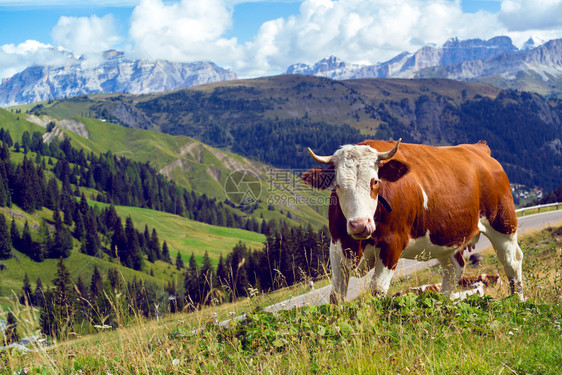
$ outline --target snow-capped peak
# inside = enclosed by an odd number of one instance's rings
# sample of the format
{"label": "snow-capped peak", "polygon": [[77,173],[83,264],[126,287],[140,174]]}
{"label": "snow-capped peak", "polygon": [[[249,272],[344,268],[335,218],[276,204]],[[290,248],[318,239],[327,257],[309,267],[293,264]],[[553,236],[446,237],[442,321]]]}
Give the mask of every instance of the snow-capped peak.
{"label": "snow-capped peak", "polygon": [[544,40],[535,36],[532,36],[522,45],[521,50],[524,51],[530,50],[544,44],[545,42]]}

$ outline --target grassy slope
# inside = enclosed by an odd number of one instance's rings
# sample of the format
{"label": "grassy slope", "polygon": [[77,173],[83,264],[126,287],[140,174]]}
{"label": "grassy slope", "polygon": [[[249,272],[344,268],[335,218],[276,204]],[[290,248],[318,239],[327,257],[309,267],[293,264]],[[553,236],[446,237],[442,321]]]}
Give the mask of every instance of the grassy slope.
{"label": "grassy slope", "polygon": [[[118,215],[124,219],[130,216],[133,220],[136,228],[142,232],[146,224],[150,229],[155,228],[161,241],[166,240],[169,247],[171,256],[175,257],[179,250],[186,264],[190,256],[193,252],[200,265],[206,250],[215,265],[218,261],[220,254],[224,255],[230,251],[238,241],[243,241],[251,248],[260,248],[265,240],[265,235],[241,229],[230,228],[215,226],[187,219],[180,216],[159,211],[134,207],[115,206]],[[108,206],[98,202],[89,202],[99,206]]]}
{"label": "grassy slope", "polygon": [[[194,221],[175,215],[152,210],[132,207],[116,206],[116,210],[120,217],[124,218],[131,216],[136,227],[142,233],[146,224],[151,232],[153,227],[158,233],[160,241],[166,241],[169,246],[171,256],[174,260],[179,250],[186,264],[193,252],[200,265],[204,254],[207,250],[212,261],[216,265],[221,254],[226,255],[238,241],[242,241],[252,248],[259,248],[265,240],[264,235],[240,229],[218,227]],[[40,277],[44,283],[49,283],[54,277],[56,270],[56,260],[46,260],[41,263],[33,262],[23,254],[16,252],[18,258],[3,261],[7,266],[7,270],[2,272],[2,280],[0,284],[0,295],[10,295],[12,291],[19,292],[21,288],[24,275],[27,272],[34,288],[36,278]],[[94,264],[104,271],[117,265],[108,261],[80,254],[78,250],[79,244],[75,241],[73,253],[66,261],[68,268],[76,279],[77,275],[82,275],[89,281]],[[131,279],[134,274],[163,284],[173,278],[183,277],[175,268],[164,262],[157,261],[153,264],[145,262],[144,274],[123,267],[119,267],[127,279]],[[33,214],[28,214],[15,206],[11,209],[16,213],[15,217],[21,234],[24,221],[28,220],[32,232],[39,227],[42,218],[52,220],[52,211],[45,208]],[[5,215],[9,224],[11,214],[7,208],[1,208],[0,213]],[[153,269],[155,278],[145,274]],[[94,205],[107,206],[97,202],[89,202]]]}
{"label": "grassy slope", "polygon": [[[275,316],[257,312],[242,324],[234,324],[228,329],[219,329],[210,324],[214,312],[228,316],[228,311],[252,311],[256,306],[268,301],[261,296],[231,305],[214,307],[192,314],[170,316],[160,321],[140,322],[136,326],[78,339],[56,347],[46,353],[40,352],[21,357],[13,354],[7,357],[8,368],[15,370],[24,366],[55,373],[64,369],[92,373],[160,373],[204,372],[213,373],[248,373],[268,371],[275,373],[507,373],[560,373],[562,369],[562,339],[560,335],[562,279],[559,271],[562,264],[562,227],[523,239],[522,247],[525,254],[524,271],[528,302],[521,303],[511,298],[505,299],[506,286],[487,290],[501,298],[494,300],[477,297],[464,302],[452,302],[437,296],[425,295],[418,297],[410,295],[394,299],[378,299],[366,296],[340,307],[329,306],[301,308]],[[481,270],[498,272],[498,264],[492,256],[486,256]],[[207,326],[203,334],[192,334],[191,329]]]}
{"label": "grassy slope", "polygon": [[[257,174],[261,182],[260,208],[252,215],[256,217],[262,216],[267,219],[289,219],[279,211],[291,211],[293,224],[308,223],[318,228],[326,223],[326,207],[319,207],[319,214],[305,202],[310,197],[325,197],[327,193],[306,189],[297,181],[299,190],[281,191],[270,189],[271,168],[264,164],[248,160],[238,155],[213,148],[191,138],[183,136],[172,136],[159,132],[137,129],[131,129],[92,119],[82,118],[78,120],[85,125],[89,133],[89,140],[69,131],[65,131],[75,146],[99,153],[110,150],[114,154],[142,162],[149,162],[157,170],[171,178],[180,185],[222,200],[227,197],[224,190],[225,181],[234,170],[247,169]],[[304,204],[275,204],[277,209],[273,211],[267,210],[267,203],[271,201],[276,202],[279,195],[293,198],[296,194],[305,197]]]}
{"label": "grassy slope", "polygon": [[[310,224],[318,229],[326,224],[327,205],[321,205],[314,208],[309,205],[310,198],[327,198],[327,192],[314,191],[305,187],[296,178],[295,185],[291,179],[288,190],[271,188],[272,171],[279,171],[261,163],[249,160],[238,155],[211,147],[191,138],[183,136],[173,136],[153,131],[138,129],[131,129],[89,118],[78,118],[84,124],[89,134],[88,139],[66,129],[64,133],[71,138],[73,146],[97,153],[111,152],[140,162],[149,162],[154,168],[175,181],[180,185],[222,200],[227,197],[224,190],[225,181],[234,170],[247,169],[257,174],[261,183],[260,207],[251,215],[257,218],[262,217],[266,219],[289,220],[293,225]],[[45,132],[45,129],[24,119],[24,114],[17,115],[0,108],[0,126],[9,130],[14,139],[20,139],[24,130]],[[50,114],[62,118],[69,118],[87,112],[85,105],[92,102],[77,100],[83,97],[66,101],[54,101],[46,106],[51,110]],[[272,211],[266,208],[271,201],[277,209]],[[292,220],[286,217],[287,210],[291,212]],[[106,96],[94,96],[95,100],[101,100]]]}
{"label": "grassy slope", "polygon": [[45,132],[45,129],[37,125],[25,120],[25,114],[16,114],[1,108],[0,109],[0,127],[9,130],[14,143],[19,141],[22,135],[25,131],[29,131],[31,133],[35,131]]}

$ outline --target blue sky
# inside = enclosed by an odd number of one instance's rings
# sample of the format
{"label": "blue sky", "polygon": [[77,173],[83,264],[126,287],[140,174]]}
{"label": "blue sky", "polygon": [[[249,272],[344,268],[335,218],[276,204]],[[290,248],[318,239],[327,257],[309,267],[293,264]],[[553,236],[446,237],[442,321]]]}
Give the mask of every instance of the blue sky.
{"label": "blue sky", "polygon": [[283,1],[204,0],[0,0],[0,79],[33,64],[58,63],[63,59],[60,53],[51,51],[49,47],[61,47],[78,55],[90,55],[111,48],[124,50],[133,57],[158,58],[180,61],[210,60],[235,71],[241,76],[256,76],[282,73],[290,64],[299,62],[312,63],[330,55],[335,55],[348,62],[370,64],[387,60],[404,51],[412,52],[428,43],[441,44],[451,37],[487,39],[497,35],[509,35],[518,47],[531,36],[546,40],[562,37],[562,0],[289,0]]}

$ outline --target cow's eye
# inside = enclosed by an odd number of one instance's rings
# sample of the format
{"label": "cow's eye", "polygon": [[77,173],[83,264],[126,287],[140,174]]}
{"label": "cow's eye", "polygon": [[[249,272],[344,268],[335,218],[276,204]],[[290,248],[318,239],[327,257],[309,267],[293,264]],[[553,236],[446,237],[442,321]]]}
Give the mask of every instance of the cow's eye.
{"label": "cow's eye", "polygon": [[373,186],[377,186],[379,184],[380,180],[376,180],[376,178],[373,182]]}

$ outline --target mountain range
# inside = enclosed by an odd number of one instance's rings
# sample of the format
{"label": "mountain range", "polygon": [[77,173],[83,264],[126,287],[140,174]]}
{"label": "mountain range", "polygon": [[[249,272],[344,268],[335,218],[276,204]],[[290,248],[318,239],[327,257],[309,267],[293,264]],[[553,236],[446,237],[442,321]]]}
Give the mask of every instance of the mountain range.
{"label": "mountain range", "polygon": [[[500,88],[510,88],[536,92],[547,96],[562,97],[562,38],[546,41],[531,37],[521,48],[517,48],[508,36],[498,36],[488,40],[476,39],[461,40],[457,38],[450,39],[441,46],[430,44],[412,53],[404,52],[385,62],[369,65],[363,65],[346,62],[335,56],[330,56],[311,65],[300,63],[291,65],[284,74],[313,75],[337,80],[375,78],[444,78],[488,83]],[[148,94],[209,83],[238,79],[235,72],[222,68],[211,62],[198,62],[182,63],[163,60],[141,60],[128,57],[121,51],[110,50],[97,57],[76,57],[67,51],[59,51],[59,55],[67,53],[65,65],[55,66],[33,66],[0,82],[0,107],[29,103],[73,96],[97,93],[115,93]]]}
{"label": "mountain range", "polygon": [[0,107],[29,103],[86,94],[119,92],[124,93],[141,94],[164,91],[219,81],[237,79],[236,74],[229,70],[222,68],[211,62],[172,62],[165,60],[143,60],[127,58],[122,51],[110,50],[95,58],[75,57],[68,53],[65,64],[61,66],[32,66],[2,81],[0,85]]}
{"label": "mountain range", "polygon": [[562,39],[557,39],[546,42],[532,37],[519,49],[514,45],[509,37],[499,36],[488,40],[474,39],[466,40],[450,39],[440,47],[433,45],[426,46],[413,53],[404,52],[385,62],[373,65],[361,65],[347,63],[333,56],[321,60],[313,65],[299,64],[292,65],[287,69],[286,74],[297,74],[321,76],[333,79],[394,78],[445,78],[466,81],[475,81],[489,83],[501,88],[510,88],[534,91],[543,94],[559,96],[562,90]]}

